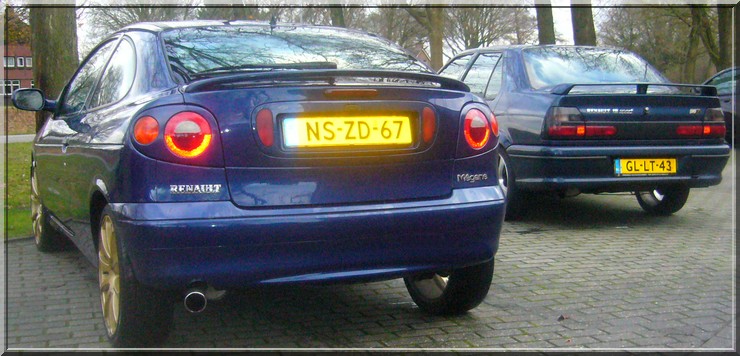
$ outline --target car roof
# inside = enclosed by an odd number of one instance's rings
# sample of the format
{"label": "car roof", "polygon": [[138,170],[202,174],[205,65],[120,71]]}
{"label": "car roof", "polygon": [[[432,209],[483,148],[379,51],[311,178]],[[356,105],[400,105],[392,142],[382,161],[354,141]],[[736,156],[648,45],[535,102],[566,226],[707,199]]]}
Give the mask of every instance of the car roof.
{"label": "car roof", "polygon": [[132,24],[121,29],[117,32],[132,30],[142,30],[154,32],[159,32],[170,29],[177,28],[208,26],[214,26],[223,25],[229,22],[216,20],[196,20],[192,21],[174,21],[152,22],[144,22]]}
{"label": "car roof", "polygon": [[188,20],[186,21],[175,21],[147,22],[135,23],[119,29],[116,33],[124,32],[134,30],[139,30],[157,33],[172,29],[177,29],[197,27],[237,26],[257,26],[262,27],[266,26],[287,27],[296,27],[320,29],[329,29],[339,31],[343,31],[360,33],[375,37],[379,37],[377,35],[359,30],[337,27],[316,25],[301,23],[283,23],[279,22],[274,25],[266,21],[250,21],[234,20],[230,21],[224,20]]}
{"label": "car roof", "polygon": [[714,76],[713,74],[712,78],[724,73],[732,71],[740,71],[740,67],[729,67],[717,72]]}
{"label": "car roof", "polygon": [[546,48],[550,47],[555,48],[586,48],[605,49],[609,49],[626,50],[621,48],[609,46],[599,46],[577,45],[542,45],[522,44],[520,45],[504,45],[483,47],[466,50],[457,54],[455,57],[479,52],[494,51],[500,51],[509,50],[520,51],[524,49],[533,48]]}
{"label": "car roof", "polygon": [[728,72],[733,72],[731,71],[740,72],[740,67],[729,67],[719,71],[712,75],[702,82],[702,84],[707,84],[711,81],[720,76]]}

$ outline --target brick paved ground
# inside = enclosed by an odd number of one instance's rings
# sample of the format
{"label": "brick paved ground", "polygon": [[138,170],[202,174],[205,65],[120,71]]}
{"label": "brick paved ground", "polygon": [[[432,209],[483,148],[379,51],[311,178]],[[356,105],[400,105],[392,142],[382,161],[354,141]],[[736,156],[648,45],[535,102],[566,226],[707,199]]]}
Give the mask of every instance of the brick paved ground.
{"label": "brick paved ground", "polygon": [[[526,221],[504,224],[491,293],[481,306],[461,317],[434,317],[423,314],[414,305],[400,280],[368,284],[279,288],[233,294],[219,302],[212,302],[204,313],[192,316],[177,307],[172,335],[164,346],[170,348],[375,348],[566,349],[734,349],[733,288],[734,247],[732,213],[732,173],[729,165],[722,186],[693,190],[686,208],[670,218],[646,217],[632,196],[581,196],[566,200],[542,199]],[[30,239],[7,243],[7,340],[9,348],[108,348],[103,329],[96,285],[96,273],[77,251],[48,254],[37,253]]]}

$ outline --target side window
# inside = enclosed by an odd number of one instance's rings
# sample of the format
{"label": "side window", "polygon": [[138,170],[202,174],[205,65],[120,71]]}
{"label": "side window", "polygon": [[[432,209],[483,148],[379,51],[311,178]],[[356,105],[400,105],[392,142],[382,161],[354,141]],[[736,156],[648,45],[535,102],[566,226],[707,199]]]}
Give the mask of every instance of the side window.
{"label": "side window", "polygon": [[485,90],[494,67],[500,57],[500,53],[483,53],[477,57],[471,68],[463,80],[463,82],[469,86],[472,92],[482,96]]}
{"label": "side window", "polygon": [[502,83],[503,66],[504,60],[499,60],[491,76],[486,89],[485,96],[485,100],[491,100],[495,99],[501,89]]}
{"label": "side window", "polygon": [[62,104],[60,110],[60,115],[66,115],[81,111],[84,107],[87,98],[89,94],[103,70],[109,56],[113,48],[116,41],[113,40],[100,47],[96,53],[89,58],[89,59],[77,73],[70,83],[64,98],[62,98]]}
{"label": "side window", "polygon": [[473,54],[469,54],[458,58],[454,60],[445,67],[439,74],[442,76],[448,77],[454,79],[460,79],[469,61]]}
{"label": "side window", "polygon": [[129,92],[134,80],[136,69],[136,55],[132,44],[128,40],[123,40],[114,52],[104,73],[100,85],[93,93],[90,106],[92,108],[116,102],[121,99]]}

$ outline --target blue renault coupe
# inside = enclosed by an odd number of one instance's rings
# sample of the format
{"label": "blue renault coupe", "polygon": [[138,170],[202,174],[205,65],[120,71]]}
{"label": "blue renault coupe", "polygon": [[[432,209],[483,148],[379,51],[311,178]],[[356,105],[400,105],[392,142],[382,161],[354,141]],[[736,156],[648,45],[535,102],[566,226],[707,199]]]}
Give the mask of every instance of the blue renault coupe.
{"label": "blue renault coupe", "polygon": [[106,332],[114,346],[154,345],[167,337],[176,300],[195,313],[226,290],[265,285],[299,283],[358,282],[403,278],[411,296],[420,309],[435,314],[460,314],[480,304],[489,291],[506,203],[494,169],[499,128],[487,104],[460,81],[435,75],[427,66],[384,39],[356,31],[336,28],[244,22],[203,21],[135,24],[114,33],[93,49],[55,101],[36,89],[21,89],[12,96],[17,108],[51,113],[34,140],[31,175],[35,243],[40,251],[54,251],[70,240],[98,269],[101,301]]}

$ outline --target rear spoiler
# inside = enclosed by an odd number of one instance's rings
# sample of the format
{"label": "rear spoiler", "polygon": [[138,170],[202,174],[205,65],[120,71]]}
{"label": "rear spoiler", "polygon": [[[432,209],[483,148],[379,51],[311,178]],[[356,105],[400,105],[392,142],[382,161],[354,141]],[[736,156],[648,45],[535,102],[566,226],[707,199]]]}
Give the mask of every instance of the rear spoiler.
{"label": "rear spoiler", "polygon": [[581,86],[597,86],[601,87],[608,86],[635,86],[635,94],[648,94],[648,89],[650,86],[657,87],[672,87],[680,89],[686,89],[690,90],[692,94],[704,96],[717,96],[717,91],[716,86],[687,84],[659,83],[595,83],[573,84],[568,83],[558,85],[552,88],[550,92],[557,95],[567,95],[574,87]]}
{"label": "rear spoiler", "polygon": [[[283,83],[297,83],[309,81],[320,81],[334,86],[338,81],[350,83],[360,78],[373,79],[377,80],[364,83],[357,81],[363,84],[396,85],[423,87],[433,87],[466,92],[470,91],[469,87],[460,81],[434,74],[396,71],[370,70],[287,70],[253,73],[244,73],[219,76],[195,80],[180,88],[185,93],[189,93],[212,90],[228,87],[237,86],[243,87],[273,85]],[[352,80],[341,80],[348,77]]]}

